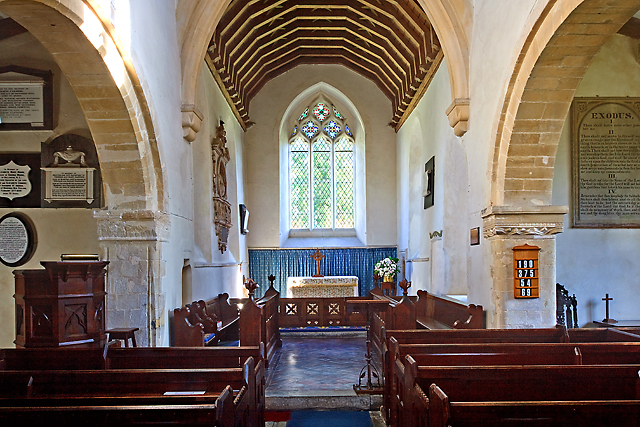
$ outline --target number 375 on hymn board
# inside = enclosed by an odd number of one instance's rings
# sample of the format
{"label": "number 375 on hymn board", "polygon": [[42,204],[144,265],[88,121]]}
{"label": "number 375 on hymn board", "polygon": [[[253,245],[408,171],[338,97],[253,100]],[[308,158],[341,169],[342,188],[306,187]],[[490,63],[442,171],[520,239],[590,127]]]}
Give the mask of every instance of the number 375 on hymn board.
{"label": "number 375 on hymn board", "polygon": [[522,246],[517,246],[513,248],[514,284],[514,298],[539,298],[539,260],[538,260],[540,248],[526,244]]}

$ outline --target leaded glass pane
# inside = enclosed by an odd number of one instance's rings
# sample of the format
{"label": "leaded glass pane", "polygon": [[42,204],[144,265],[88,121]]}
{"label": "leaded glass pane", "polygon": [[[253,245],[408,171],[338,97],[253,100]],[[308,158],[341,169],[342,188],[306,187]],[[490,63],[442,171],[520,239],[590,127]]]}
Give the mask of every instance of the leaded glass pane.
{"label": "leaded glass pane", "polygon": [[304,139],[300,138],[296,138],[291,144],[290,161],[290,190],[291,212],[291,228],[296,229],[309,227],[309,157],[308,145]]}
{"label": "leaded glass pane", "polygon": [[291,143],[291,147],[290,150],[293,151],[303,151],[307,152],[309,150],[309,146],[307,142],[304,138],[300,137],[297,137],[299,138],[295,138]]}
{"label": "leaded glass pane", "polygon": [[335,116],[339,119],[344,120],[344,116],[337,110],[335,106],[332,105],[333,111]]}
{"label": "leaded glass pane", "polygon": [[329,141],[325,138],[320,137],[313,145],[313,162],[312,166],[313,182],[313,228],[332,228],[332,188],[331,165],[331,146]]}
{"label": "leaded glass pane", "polygon": [[353,149],[353,142],[349,138],[343,137],[342,136],[335,144],[335,151],[352,151]]}
{"label": "leaded glass pane", "polygon": [[292,132],[292,136],[295,136],[297,133],[298,128],[297,125],[295,125]]}
{"label": "leaded glass pane", "polygon": [[325,120],[328,116],[329,114],[329,110],[327,106],[323,103],[322,102],[317,104],[313,111],[314,116],[321,122]]}
{"label": "leaded glass pane", "polygon": [[318,126],[313,122],[310,120],[306,122],[301,130],[309,139],[313,138],[318,132],[319,130]]}
{"label": "leaded glass pane", "polygon": [[[354,228],[354,154],[352,150],[344,151],[338,151],[336,148],[335,157],[335,175],[336,211],[335,228]],[[339,142],[350,142],[348,139],[344,138]]]}
{"label": "leaded glass pane", "polygon": [[339,125],[336,121],[332,120],[324,127],[324,131],[333,139],[340,133],[341,129],[340,125]]}
{"label": "leaded glass pane", "polygon": [[298,121],[302,121],[303,120],[308,116],[309,112],[309,108],[307,107],[304,111],[299,117]]}

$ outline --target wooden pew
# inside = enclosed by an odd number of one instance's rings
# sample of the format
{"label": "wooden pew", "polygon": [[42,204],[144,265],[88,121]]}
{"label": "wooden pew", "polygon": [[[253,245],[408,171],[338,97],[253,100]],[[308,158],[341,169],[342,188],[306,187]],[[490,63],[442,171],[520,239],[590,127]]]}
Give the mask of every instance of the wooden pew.
{"label": "wooden pew", "polygon": [[213,347],[205,348],[191,347],[187,348],[167,347],[109,348],[106,353],[103,349],[76,348],[48,349],[0,349],[0,370],[65,370],[80,369],[85,370],[120,369],[195,369],[242,367],[246,359],[253,357],[255,361],[259,362],[263,352],[259,346],[253,347]]}
{"label": "wooden pew", "polygon": [[157,426],[170,424],[175,425],[206,426],[214,425],[223,427],[250,426],[251,424],[236,423],[233,396],[233,392],[228,385],[213,403],[200,402],[171,405],[156,404],[142,405],[135,399],[129,399],[131,403],[126,402],[126,398],[119,402],[111,402],[105,399],[87,397],[70,399],[66,401],[54,399],[30,399],[10,401],[4,400],[0,409],[0,422],[4,426],[41,425],[45,426],[68,425],[94,425],[99,426],[128,425],[145,425]]}
{"label": "wooden pew", "polygon": [[[256,364],[253,356],[262,354],[259,347],[221,347],[215,348],[108,348],[105,361],[103,350],[93,349],[6,349],[0,351],[0,406],[11,407],[19,406],[19,399],[37,400],[39,406],[94,406],[98,405],[133,406],[215,404],[221,392],[230,384],[232,392],[233,418],[236,425],[264,425],[265,380],[264,363],[260,358]],[[205,392],[194,396],[185,395],[164,396],[166,391],[181,392],[192,391]],[[65,370],[69,364],[88,369]]]}
{"label": "wooden pew", "polygon": [[[419,366],[409,355],[406,360],[404,387],[406,405],[403,412],[403,427],[413,427],[417,420],[424,420],[425,413],[420,390],[430,390],[427,411],[430,427],[453,425],[571,425],[578,421],[586,422],[576,425],[637,425],[638,419],[634,418],[634,424],[624,424],[626,417],[611,418],[612,414],[624,414],[623,408],[628,408],[631,413],[638,413],[640,402],[638,394],[638,365],[588,366],[525,366],[515,367],[493,366],[431,367]],[[585,417],[575,413],[577,406],[590,414]],[[466,411],[457,411],[462,405],[456,405],[457,402],[467,402]],[[593,402],[593,405],[580,405],[579,402]],[[544,415],[537,414],[534,408],[538,408]],[[442,393],[431,387],[434,383]],[[492,410],[481,410],[483,406]],[[423,412],[419,416],[413,412]],[[524,410],[515,409],[522,406]]]}
{"label": "wooden pew", "polygon": [[281,347],[282,343],[280,335],[278,319],[279,315],[279,293],[271,286],[262,298],[258,299],[249,298],[244,303],[240,311],[240,318],[239,322],[240,334],[240,345],[245,346],[263,346],[265,352],[264,357],[265,363],[265,367],[268,367],[269,362],[273,357],[277,348]]}
{"label": "wooden pew", "polygon": [[198,303],[205,306],[205,312],[217,322],[217,326],[219,337],[219,341],[239,341],[239,310],[236,304],[230,304],[229,299],[229,295],[226,293],[222,293],[216,297],[206,301],[200,300]]}
{"label": "wooden pew", "polygon": [[418,328],[431,329],[480,329],[485,328],[486,321],[484,311],[482,305],[469,304],[444,296],[437,296],[429,293],[423,290],[417,290],[418,299],[415,304],[416,308],[416,320]]}
{"label": "wooden pew", "polygon": [[[507,347],[512,342],[511,353],[521,353],[522,363],[512,356],[502,355],[499,360],[493,355],[494,363],[506,364],[539,364],[555,360],[554,364],[567,363],[640,363],[636,347],[618,345],[607,350],[595,343],[632,342],[637,341],[638,336],[625,331],[605,330],[579,330],[556,327],[558,328],[489,330],[477,330],[389,331],[391,337],[386,339],[386,351],[384,367],[385,389],[384,399],[385,415],[391,426],[397,421],[399,407],[403,407],[402,392],[397,385],[402,380],[404,373],[403,356],[410,354],[420,360],[420,364],[436,363],[435,357],[430,360],[421,354],[484,353],[484,356],[476,355],[465,362],[465,356],[439,356],[442,364],[469,364],[491,363],[488,352],[508,352]],[[522,349],[528,346],[532,347],[535,343],[558,343],[548,346],[547,354],[536,354],[524,355]],[[562,350],[563,343],[578,341],[568,345]],[[572,353],[577,346],[579,354]],[[587,346],[590,341],[595,344]],[[398,349],[392,350],[396,344]],[[441,359],[449,359],[448,363]]]}
{"label": "wooden pew", "polygon": [[201,322],[193,323],[188,318],[193,318],[191,308],[187,306],[174,309],[173,326],[173,344],[177,347],[205,347],[215,336],[211,334],[206,334],[204,325]]}

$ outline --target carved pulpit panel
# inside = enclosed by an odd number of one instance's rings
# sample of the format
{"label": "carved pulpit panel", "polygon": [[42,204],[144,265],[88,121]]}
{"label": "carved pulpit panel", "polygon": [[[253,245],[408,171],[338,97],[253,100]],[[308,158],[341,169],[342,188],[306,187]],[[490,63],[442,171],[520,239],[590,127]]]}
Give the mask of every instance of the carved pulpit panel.
{"label": "carved pulpit panel", "polygon": [[216,136],[212,141],[212,154],[213,180],[212,185],[214,217],[215,230],[218,237],[218,244],[219,250],[223,253],[227,250],[228,232],[232,225],[231,220],[231,206],[227,199],[227,184],[226,169],[227,165],[230,160],[229,150],[226,146],[226,133],[224,129],[224,124],[221,120],[220,126],[217,129]]}

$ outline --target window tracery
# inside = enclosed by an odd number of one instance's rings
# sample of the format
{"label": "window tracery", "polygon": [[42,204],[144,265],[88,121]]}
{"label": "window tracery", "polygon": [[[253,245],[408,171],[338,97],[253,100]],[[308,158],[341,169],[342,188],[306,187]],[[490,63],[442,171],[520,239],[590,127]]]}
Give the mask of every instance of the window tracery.
{"label": "window tracery", "polygon": [[354,228],[355,216],[354,206],[355,194],[355,142],[345,118],[332,103],[321,98],[313,104],[305,108],[293,125],[289,145],[289,169],[290,223],[291,229],[327,229]]}

